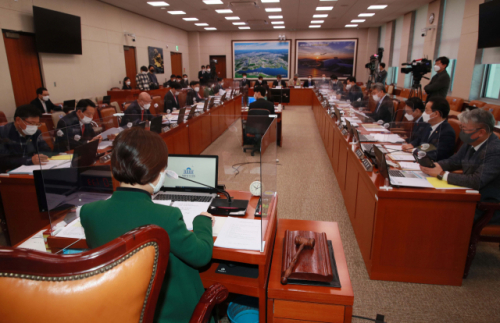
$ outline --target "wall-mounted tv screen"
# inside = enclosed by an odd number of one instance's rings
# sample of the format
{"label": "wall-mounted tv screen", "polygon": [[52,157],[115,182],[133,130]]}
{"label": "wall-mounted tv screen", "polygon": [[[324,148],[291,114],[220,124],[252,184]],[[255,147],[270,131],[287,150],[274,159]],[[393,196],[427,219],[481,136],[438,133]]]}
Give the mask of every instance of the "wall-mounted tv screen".
{"label": "wall-mounted tv screen", "polygon": [[81,21],[80,17],[59,12],[39,7],[33,6],[36,46],[38,52],[49,53],[72,54],[82,55],[81,25]]}
{"label": "wall-mounted tv screen", "polygon": [[478,44],[478,48],[500,47],[500,33],[498,32],[500,28],[500,0],[496,0],[488,2],[479,5],[479,23]]}

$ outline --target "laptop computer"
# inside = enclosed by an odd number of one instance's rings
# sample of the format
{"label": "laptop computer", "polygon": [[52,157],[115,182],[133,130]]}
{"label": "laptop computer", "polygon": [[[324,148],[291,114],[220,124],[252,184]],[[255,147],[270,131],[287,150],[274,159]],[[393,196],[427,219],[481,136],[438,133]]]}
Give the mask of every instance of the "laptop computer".
{"label": "laptop computer", "polygon": [[93,165],[96,159],[97,151],[99,143],[99,140],[95,140],[86,144],[79,146],[74,149],[73,155],[71,163],[71,167],[85,167]]}
{"label": "laptop computer", "polygon": [[203,113],[204,111],[205,113],[208,109],[208,105],[210,100],[208,99],[204,99]]}
{"label": "laptop computer", "polygon": [[184,108],[180,108],[177,120],[177,124],[180,125],[180,124],[184,123],[184,119],[186,107],[182,107]]}
{"label": "laptop computer", "polygon": [[227,91],[221,96],[220,101],[221,103],[226,101],[226,99]]}
{"label": "laptop computer", "polygon": [[150,127],[150,131],[160,134],[162,130],[162,116],[155,116],[151,121]]}
{"label": "laptop computer", "polygon": [[109,106],[110,102],[111,96],[104,96],[103,99],[102,103],[104,104],[108,104]]}
{"label": "laptop computer", "polygon": [[68,101],[63,101],[63,106],[68,108],[75,109],[76,105],[76,100],[66,100]]}
{"label": "laptop computer", "polygon": [[196,112],[196,107],[197,105],[195,104],[190,107],[190,111],[188,115],[187,120],[189,120],[193,118]]}
{"label": "laptop computer", "polygon": [[390,184],[394,186],[414,187],[429,188],[434,188],[427,179],[427,175],[420,171],[406,171],[391,169],[388,168],[384,153],[382,151],[378,146],[374,146],[374,151],[375,157],[377,161],[378,168],[381,174],[384,178],[388,179]]}
{"label": "laptop computer", "polygon": [[[218,183],[218,156],[204,155],[169,155],[168,160],[168,165],[167,169],[175,171],[180,176],[185,177],[212,187],[217,187]],[[153,198],[154,201],[168,200],[175,201],[198,202],[208,202],[207,207],[217,195],[216,190],[182,179],[173,179],[167,177],[160,191]]]}
{"label": "laptop computer", "polygon": [[209,110],[213,108],[215,103],[215,97],[211,97],[210,99],[209,97],[209,101],[208,108]]}

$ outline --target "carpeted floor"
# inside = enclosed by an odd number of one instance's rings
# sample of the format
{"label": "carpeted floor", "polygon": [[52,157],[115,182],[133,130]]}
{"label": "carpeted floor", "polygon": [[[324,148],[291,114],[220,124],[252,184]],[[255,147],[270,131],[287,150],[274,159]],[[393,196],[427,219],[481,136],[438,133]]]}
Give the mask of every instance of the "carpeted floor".
{"label": "carpeted floor", "polygon": [[[480,243],[470,274],[461,287],[416,284],[370,280],[365,268],[334,172],[324,148],[312,111],[309,107],[295,107],[291,106],[283,112],[283,129],[284,145],[276,150],[279,163],[277,167],[277,188],[279,196],[278,214],[279,218],[330,221],[338,221],[354,292],[354,307],[353,314],[374,319],[377,313],[385,315],[386,322],[482,322],[486,323],[500,322],[500,252],[498,244],[488,243]],[[219,167],[219,181],[225,183],[228,188],[243,189],[254,180],[259,180],[258,164],[248,164],[237,167],[240,172],[237,176],[232,165],[238,163],[254,163],[260,161],[258,155],[251,157],[241,151],[241,124],[238,120],[227,132],[206,150],[203,154],[217,154],[222,157]],[[353,322],[368,322],[360,319],[353,319]],[[265,178],[272,182],[272,175]]]}

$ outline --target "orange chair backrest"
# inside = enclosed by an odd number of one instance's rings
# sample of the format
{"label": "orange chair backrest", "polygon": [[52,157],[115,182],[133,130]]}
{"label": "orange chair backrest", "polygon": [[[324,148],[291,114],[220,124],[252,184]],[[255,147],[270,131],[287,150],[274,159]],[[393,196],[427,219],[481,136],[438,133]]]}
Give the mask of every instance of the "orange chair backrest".
{"label": "orange chair backrest", "polygon": [[404,97],[405,98],[409,98],[410,93],[410,89],[404,88],[401,91],[400,96]]}
{"label": "orange chair backrest", "polygon": [[448,102],[450,106],[450,110],[461,112],[463,107],[464,100],[462,98],[454,97],[449,97],[450,96],[446,97],[446,99]]}
{"label": "orange chair backrest", "polygon": [[184,107],[186,103],[187,97],[187,92],[183,91],[180,94],[179,92],[178,99],[179,103],[179,107]]}
{"label": "orange chair backrest", "polygon": [[491,104],[487,104],[481,108],[484,110],[489,111],[493,114],[493,115],[496,121],[500,121],[500,106],[498,105]]}
{"label": "orange chair backrest", "polygon": [[448,123],[451,125],[455,132],[455,151],[459,151],[458,150],[461,145],[461,141],[459,140],[460,128],[460,122],[456,119],[448,119]]}
{"label": "orange chair backrest", "polygon": [[[44,140],[51,149],[52,151],[54,148],[54,143],[52,135],[52,132],[49,132],[46,124],[45,123],[41,123],[41,125],[39,128],[39,129],[41,132],[42,139]],[[37,139],[40,140],[40,139],[41,138]]]}
{"label": "orange chair backrest", "polygon": [[117,112],[115,112],[115,108],[111,107],[107,108],[105,108],[100,111],[102,118],[102,124],[106,130],[111,129],[109,128],[119,127],[118,121],[116,117],[112,116]]}
{"label": "orange chair backrest", "polygon": [[0,123],[7,123],[8,121],[4,112],[0,111]]}
{"label": "orange chair backrest", "polygon": [[151,105],[149,110],[151,114],[156,115],[163,112],[163,101],[161,98],[161,96],[153,96],[152,99]]}
{"label": "orange chair backrest", "polygon": [[479,108],[484,107],[487,103],[483,101],[475,100],[473,100],[469,102],[468,105],[472,107],[476,107]]}

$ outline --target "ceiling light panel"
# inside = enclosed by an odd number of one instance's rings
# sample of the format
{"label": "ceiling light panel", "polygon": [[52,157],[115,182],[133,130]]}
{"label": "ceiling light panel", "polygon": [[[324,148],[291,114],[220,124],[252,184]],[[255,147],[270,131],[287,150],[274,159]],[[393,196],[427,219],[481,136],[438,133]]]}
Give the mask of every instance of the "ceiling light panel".
{"label": "ceiling light panel", "polygon": [[328,16],[328,14],[317,14],[313,15],[313,18],[327,18]]}
{"label": "ceiling light panel", "polygon": [[269,19],[283,19],[283,16],[281,15],[271,15],[270,14]]}
{"label": "ceiling light panel", "polygon": [[379,10],[384,9],[388,6],[386,5],[370,5],[368,8],[368,10]]}
{"label": "ceiling light panel", "polygon": [[271,21],[271,24],[276,25],[282,25],[285,23],[282,21]]}
{"label": "ceiling light panel", "polygon": [[217,28],[213,27],[206,27],[203,29],[208,30],[217,30]]}
{"label": "ceiling light panel", "polygon": [[371,17],[375,15],[375,13],[362,13],[357,16],[359,17]]}
{"label": "ceiling light panel", "polygon": [[231,24],[236,25],[246,25],[246,23],[244,22],[234,22]]}
{"label": "ceiling light panel", "polygon": [[224,3],[220,0],[203,0],[204,3],[208,5],[213,5],[222,4]]}
{"label": "ceiling light panel", "polygon": [[318,25],[310,25],[309,28],[319,28],[322,26]]}
{"label": "ceiling light panel", "polygon": [[230,9],[219,9],[215,10],[215,11],[220,14],[232,13],[234,12]]}
{"label": "ceiling light panel", "polygon": [[169,6],[169,4],[164,1],[151,1],[146,3],[150,4],[149,5],[157,7],[164,6]]}
{"label": "ceiling light panel", "polygon": [[366,21],[365,19],[355,19],[351,20],[351,23],[362,23]]}
{"label": "ceiling light panel", "polygon": [[320,6],[322,7],[318,7],[317,6],[316,11],[329,11],[333,9],[333,6]]}
{"label": "ceiling light panel", "polygon": [[239,29],[244,30],[248,30],[251,28],[247,26],[245,27],[238,27]]}
{"label": "ceiling light panel", "polygon": [[262,3],[278,3],[281,1],[279,0],[261,0]]}
{"label": "ceiling light panel", "polygon": [[344,26],[347,28],[354,28],[359,26],[356,24],[348,24]]}
{"label": "ceiling light panel", "polygon": [[206,23],[195,23],[196,26],[207,26],[210,24]]}
{"label": "ceiling light panel", "polygon": [[285,26],[273,26],[274,29],[285,29]]}
{"label": "ceiling light panel", "polygon": [[324,20],[315,20],[311,21],[311,24],[320,24],[324,23]]}
{"label": "ceiling light panel", "polygon": [[280,12],[283,10],[280,8],[265,8],[265,11],[268,12]]}
{"label": "ceiling light panel", "polygon": [[176,15],[180,15],[187,14],[183,11],[168,11],[169,14]]}
{"label": "ceiling light panel", "polygon": [[198,19],[196,18],[182,18],[183,20],[188,21],[198,21]]}
{"label": "ceiling light panel", "polygon": [[225,17],[226,20],[240,20],[240,18],[236,16],[232,16],[228,17]]}

